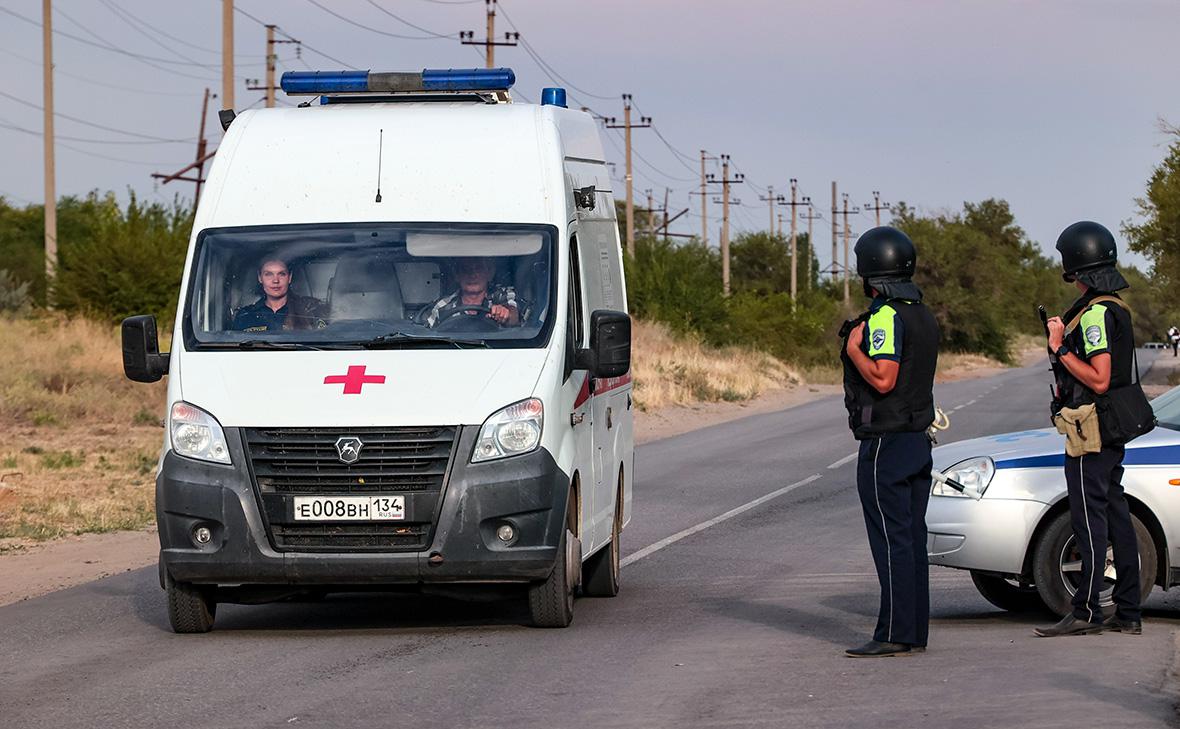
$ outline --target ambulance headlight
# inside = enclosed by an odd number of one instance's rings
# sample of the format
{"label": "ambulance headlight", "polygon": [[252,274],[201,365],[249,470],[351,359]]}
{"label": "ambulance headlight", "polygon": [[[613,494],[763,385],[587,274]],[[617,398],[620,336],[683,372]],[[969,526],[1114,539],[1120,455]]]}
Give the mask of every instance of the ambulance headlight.
{"label": "ambulance headlight", "polygon": [[[960,462],[951,467],[944,472],[947,477],[982,496],[995,474],[996,469],[992,459],[986,456],[968,459]],[[936,482],[932,490],[932,495],[970,498],[968,496],[943,483]]]}
{"label": "ambulance headlight", "polygon": [[471,460],[475,463],[528,453],[536,449],[540,443],[543,426],[543,406],[541,400],[532,398],[511,405],[490,416],[482,426]]}
{"label": "ambulance headlight", "polygon": [[169,432],[172,449],[179,455],[199,460],[225,464],[231,463],[224,433],[218,422],[208,413],[188,403],[181,401],[172,406],[169,417]]}

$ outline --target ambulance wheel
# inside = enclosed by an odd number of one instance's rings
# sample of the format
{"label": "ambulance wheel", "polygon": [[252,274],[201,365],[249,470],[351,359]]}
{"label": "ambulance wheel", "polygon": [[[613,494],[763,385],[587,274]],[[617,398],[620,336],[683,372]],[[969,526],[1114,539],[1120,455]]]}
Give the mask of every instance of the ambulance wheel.
{"label": "ambulance wheel", "polygon": [[582,569],[582,594],[594,597],[615,597],[619,591],[620,563],[620,542],[622,518],[622,499],[617,497],[615,511],[613,519],[610,543],[587,559]]}
{"label": "ambulance wheel", "polygon": [[188,583],[174,582],[167,587],[169,623],[175,633],[206,633],[212,629],[216,611],[216,603],[208,590],[204,590]]}
{"label": "ambulance wheel", "polygon": [[[1072,598],[1081,582],[1082,567],[1080,554],[1070,521],[1070,515],[1068,510],[1056,516],[1042,534],[1034,553],[1034,580],[1041,598],[1052,612],[1062,616],[1072,613]],[[1146,526],[1132,513],[1131,518],[1137,539],[1140,568],[1140,600],[1145,601],[1150,594],[1156,579],[1157,567],[1157,554],[1156,547]],[[1103,562],[1105,569],[1099,602],[1105,614],[1113,612],[1113,591],[1116,576],[1112,549],[1108,546]]]}
{"label": "ambulance wheel", "polygon": [[558,553],[553,570],[545,581],[530,585],[528,589],[528,599],[531,621],[534,627],[551,628],[563,628],[569,626],[573,618],[574,596],[580,575],[581,552],[580,541],[566,526],[558,547]]}
{"label": "ambulance wheel", "polygon": [[1035,586],[1024,584],[995,574],[976,571],[971,571],[972,579],[981,596],[994,606],[1010,612],[1033,612],[1044,611],[1046,607]]}

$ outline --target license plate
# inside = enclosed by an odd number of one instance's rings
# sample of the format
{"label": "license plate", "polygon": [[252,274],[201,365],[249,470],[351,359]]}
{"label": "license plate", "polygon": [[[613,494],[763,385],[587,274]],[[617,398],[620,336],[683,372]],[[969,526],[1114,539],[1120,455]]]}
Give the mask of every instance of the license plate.
{"label": "license plate", "polygon": [[294,497],[294,520],[299,521],[392,521],[405,519],[405,507],[404,496],[324,496],[308,497]]}

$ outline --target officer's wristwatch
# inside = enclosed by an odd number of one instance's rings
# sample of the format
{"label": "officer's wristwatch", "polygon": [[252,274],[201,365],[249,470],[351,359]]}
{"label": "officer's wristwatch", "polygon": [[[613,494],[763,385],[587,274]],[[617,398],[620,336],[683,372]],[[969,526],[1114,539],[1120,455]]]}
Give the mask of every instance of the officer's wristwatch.
{"label": "officer's wristwatch", "polygon": [[1057,358],[1060,359],[1064,357],[1065,355],[1070,353],[1070,350],[1066,347],[1067,346],[1063,344],[1057,348],[1054,353]]}

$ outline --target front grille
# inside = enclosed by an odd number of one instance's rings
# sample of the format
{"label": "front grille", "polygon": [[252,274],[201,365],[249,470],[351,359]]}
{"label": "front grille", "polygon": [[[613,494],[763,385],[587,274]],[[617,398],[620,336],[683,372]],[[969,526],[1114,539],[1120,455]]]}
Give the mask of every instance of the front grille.
{"label": "front grille", "polygon": [[[296,429],[284,428],[245,429],[247,448],[261,493],[300,495],[392,493],[441,489],[457,429],[453,427],[409,428]],[[351,464],[342,463],[335,444],[340,437],[357,437],[364,443],[357,461]]]}
{"label": "front grille", "polygon": [[352,551],[386,551],[423,550],[429,545],[426,541],[430,530],[428,524],[358,523],[354,524],[314,524],[310,525],[276,524],[271,527],[276,546],[281,549],[301,551],[337,551],[345,549]]}
{"label": "front grille", "polygon": [[[391,428],[249,428],[242,431],[271,544],[280,551],[356,552],[373,551],[419,551],[428,548],[458,432],[458,427],[405,427]],[[402,495],[406,505],[405,521],[357,522],[295,522],[293,504],[295,496],[375,495]],[[341,462],[336,443],[341,438],[358,438],[363,444],[355,463]]]}

